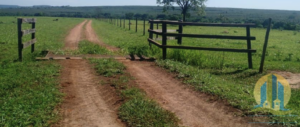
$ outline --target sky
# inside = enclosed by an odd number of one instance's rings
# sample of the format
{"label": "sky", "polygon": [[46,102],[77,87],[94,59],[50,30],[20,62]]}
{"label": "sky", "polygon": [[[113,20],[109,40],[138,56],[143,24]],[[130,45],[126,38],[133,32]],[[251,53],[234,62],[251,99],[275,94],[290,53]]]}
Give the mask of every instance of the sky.
{"label": "sky", "polygon": [[[63,5],[78,6],[105,6],[109,5],[113,6],[120,5],[147,5],[156,6],[156,0],[0,0],[0,5],[18,5],[23,6],[42,5],[63,6]],[[266,9],[285,10],[296,10],[300,11],[300,0],[283,0],[285,1],[279,0],[209,0],[205,3],[207,7],[220,7],[239,8],[260,9]]]}

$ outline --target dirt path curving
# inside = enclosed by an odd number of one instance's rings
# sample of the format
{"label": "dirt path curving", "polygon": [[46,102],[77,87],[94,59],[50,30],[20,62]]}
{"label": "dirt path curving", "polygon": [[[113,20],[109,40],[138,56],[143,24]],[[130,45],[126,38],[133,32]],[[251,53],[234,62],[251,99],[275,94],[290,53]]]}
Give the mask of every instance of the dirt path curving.
{"label": "dirt path curving", "polygon": [[[229,106],[226,106],[223,104],[207,102],[209,96],[202,94],[202,95],[192,90],[185,85],[180,81],[174,78],[168,73],[155,65],[155,63],[151,62],[132,61],[126,60],[120,60],[126,67],[129,72],[135,79],[140,88],[144,90],[147,94],[149,96],[159,103],[163,108],[172,112],[182,121],[181,125],[189,127],[244,127],[259,126],[252,124],[248,124],[248,121],[243,118],[239,117],[234,117],[232,113],[236,111],[230,111]],[[93,31],[91,25],[91,20],[87,25],[86,33],[86,37],[92,42],[98,43],[97,36]]]}
{"label": "dirt path curving", "polygon": [[[140,88],[146,92],[148,96],[152,98],[160,104],[165,109],[175,113],[177,117],[181,119],[181,125],[189,127],[244,127],[251,126],[246,120],[240,117],[234,117],[230,112],[227,106],[223,104],[207,102],[207,95],[202,95],[192,90],[178,80],[172,77],[169,73],[154,65],[156,63],[150,62],[133,61],[125,60],[120,60],[127,68],[127,69],[135,79]],[[61,107],[63,116],[63,120],[56,126],[72,126],[113,127],[124,126],[117,117],[117,108],[112,104],[114,99],[109,90],[100,85],[101,80],[97,75],[95,71],[86,60],[64,60],[59,62],[63,67],[61,74],[61,86],[63,87],[62,91],[66,94],[65,100]],[[66,38],[66,42],[65,49],[77,49],[77,45],[80,40],[82,28],[86,22],[85,36],[87,40],[96,43],[105,47],[112,51],[116,51],[119,49],[101,42],[98,38],[91,26],[92,21],[86,21],[74,27]]]}
{"label": "dirt path curving", "polygon": [[[126,126],[118,118],[117,113],[118,105],[114,105],[118,100],[113,90],[105,86],[101,85],[101,80],[92,66],[88,62],[87,60],[63,60],[58,62],[62,65],[61,75],[60,81],[62,89],[61,90],[65,95],[64,101],[61,105],[60,111],[62,115],[62,120],[54,126],[61,127],[121,127]],[[71,30],[69,34],[65,40],[65,49],[70,49],[75,50],[79,47],[77,45],[81,38],[81,32],[86,21],[84,21]]]}
{"label": "dirt path curving", "polygon": [[92,20],[88,21],[87,26],[86,24],[85,35],[86,39],[90,41],[91,42],[98,44],[101,46],[105,47],[106,48],[110,51],[116,51],[120,50],[120,49],[106,44],[100,41],[97,35],[92,27],[92,21],[90,21]]}
{"label": "dirt path curving", "polygon": [[[168,73],[160,68],[154,65],[154,63],[146,62],[133,61],[125,60],[127,61],[122,61],[126,66],[128,70],[136,80],[139,87],[143,89],[147,94],[149,96],[154,99],[164,108],[170,111],[175,113],[178,118],[182,120],[182,125],[189,127],[244,127],[251,126],[251,124],[246,124],[249,122],[239,117],[235,117],[230,113],[228,113],[228,105],[227,107],[221,104],[212,103],[206,101],[208,100],[207,95],[201,95],[182,84],[181,81],[174,78]],[[252,126],[257,126],[256,124]]]}
{"label": "dirt path curving", "polygon": [[67,50],[74,50],[78,49],[78,44],[81,39],[82,30],[84,25],[87,21],[85,19],[85,21],[79,24],[72,29],[66,37],[65,40],[65,44],[64,49]]}

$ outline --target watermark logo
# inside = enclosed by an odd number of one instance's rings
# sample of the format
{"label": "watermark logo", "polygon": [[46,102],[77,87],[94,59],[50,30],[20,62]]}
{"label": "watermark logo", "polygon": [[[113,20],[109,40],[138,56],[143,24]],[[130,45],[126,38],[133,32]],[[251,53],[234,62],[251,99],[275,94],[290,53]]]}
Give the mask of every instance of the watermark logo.
{"label": "watermark logo", "polygon": [[259,104],[254,107],[255,108],[259,108],[259,107],[263,108],[267,108],[272,109],[278,111],[286,111],[290,109],[285,109],[285,107],[288,103],[290,99],[291,95],[291,89],[289,84],[287,80],[281,76],[276,74],[270,74],[265,76],[264,76],[258,80],[258,81],[255,86],[254,95],[255,98],[257,103]]}

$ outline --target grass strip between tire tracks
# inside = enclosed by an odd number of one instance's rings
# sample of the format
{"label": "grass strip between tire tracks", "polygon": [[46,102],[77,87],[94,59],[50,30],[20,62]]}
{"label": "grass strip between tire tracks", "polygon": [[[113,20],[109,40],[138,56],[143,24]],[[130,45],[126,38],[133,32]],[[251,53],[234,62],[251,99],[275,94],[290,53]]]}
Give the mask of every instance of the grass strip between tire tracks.
{"label": "grass strip between tire tracks", "polygon": [[120,63],[113,59],[89,59],[91,63],[95,65],[95,68],[99,74],[108,77],[114,77],[114,79],[109,81],[108,85],[109,84],[115,88],[118,93],[125,102],[120,106],[118,114],[120,119],[124,122],[129,126],[134,127],[150,127],[159,126],[178,127],[178,120],[174,114],[168,111],[161,108],[155,101],[150,99],[146,97],[145,93],[143,92],[132,84],[130,84],[130,80],[134,79],[126,74],[126,69],[124,65]]}

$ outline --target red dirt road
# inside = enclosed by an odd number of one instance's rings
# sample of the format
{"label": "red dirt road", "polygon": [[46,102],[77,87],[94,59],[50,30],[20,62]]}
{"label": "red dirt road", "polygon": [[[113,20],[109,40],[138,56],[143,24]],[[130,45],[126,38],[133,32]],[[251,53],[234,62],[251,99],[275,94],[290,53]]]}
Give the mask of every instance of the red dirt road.
{"label": "red dirt road", "polygon": [[62,76],[61,83],[63,90],[62,90],[66,95],[65,100],[61,107],[63,116],[63,120],[61,121],[60,126],[71,127],[121,127],[124,125],[118,119],[117,112],[117,108],[111,104],[107,104],[107,101],[111,100],[115,97],[111,96],[107,96],[107,89],[100,85],[100,80],[95,71],[86,60],[65,60],[60,62],[63,67],[61,78]]}
{"label": "red dirt road", "polygon": [[[181,125],[189,127],[239,127],[256,126],[258,125],[247,124],[248,121],[240,117],[233,116],[230,108],[224,104],[216,102],[214,103],[208,102],[208,95],[204,95],[194,91],[189,88],[180,81],[172,77],[172,74],[158,67],[152,62],[131,61],[127,60],[120,60],[127,68],[130,73],[135,79],[138,86],[146,92],[148,96],[158,102],[163,108],[172,112],[181,120]],[[110,103],[108,103],[115,99],[109,90],[100,85],[101,80],[97,75],[94,69],[90,66],[86,60],[65,60],[59,62],[63,67],[61,74],[61,86],[63,87],[62,91],[67,95],[61,107],[63,119],[57,126],[93,126],[103,127],[124,126],[117,117],[117,107]],[[66,39],[66,45],[65,49],[76,49],[77,45],[80,40],[79,33],[82,28],[86,21],[73,28]],[[112,47],[100,42],[91,25],[91,20],[86,24],[85,36],[88,40],[108,48]]]}
{"label": "red dirt road", "polygon": [[95,43],[106,48],[110,51],[117,51],[120,49],[106,44],[100,41],[97,35],[93,29],[92,26],[92,21],[90,21],[92,20],[88,21],[87,26],[86,24],[85,35],[86,39],[91,42]]}
{"label": "red dirt road", "polygon": [[[121,61],[126,65],[127,69],[135,79],[140,88],[144,90],[147,94],[149,96],[155,100],[164,108],[176,114],[182,122],[182,126],[193,127],[243,127],[252,126],[245,120],[239,117],[235,117],[230,113],[228,113],[228,107],[224,105],[220,104],[207,102],[209,96],[202,95],[188,88],[178,80],[172,77],[169,73],[154,65],[155,64],[150,62],[130,61]],[[258,125],[253,125],[254,126]]]}
{"label": "red dirt road", "polygon": [[[118,119],[117,112],[118,106],[114,105],[117,100],[116,96],[112,90],[106,86],[103,86],[100,84],[101,80],[92,66],[85,60],[63,60],[58,62],[62,65],[61,76],[61,81],[62,92],[66,95],[60,109],[62,116],[62,120],[58,124],[52,126],[63,127],[121,127],[126,126]],[[81,34],[82,28],[87,21],[84,21],[71,30],[69,34],[66,38],[65,44],[65,49],[69,49],[74,50],[78,48],[78,43],[81,39]]]}
{"label": "red dirt road", "polygon": [[64,49],[67,50],[74,50],[78,49],[78,44],[81,39],[82,31],[83,27],[86,23],[87,22],[85,19],[85,21],[79,24],[72,29],[66,37],[65,40],[65,44]]}

